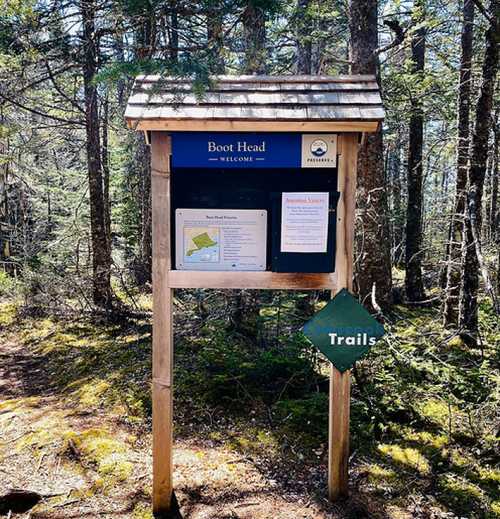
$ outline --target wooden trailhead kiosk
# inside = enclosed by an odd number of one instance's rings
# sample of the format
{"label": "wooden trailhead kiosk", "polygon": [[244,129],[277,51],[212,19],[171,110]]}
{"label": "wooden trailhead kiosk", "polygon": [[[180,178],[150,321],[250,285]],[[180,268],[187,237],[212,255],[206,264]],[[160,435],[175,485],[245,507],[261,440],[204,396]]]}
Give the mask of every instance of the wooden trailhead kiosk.
{"label": "wooden trailhead kiosk", "polygon": [[[376,131],[384,117],[378,85],[373,76],[226,76],[214,78],[203,96],[194,95],[191,80],[144,75],[136,79],[125,115],[129,128],[144,132],[151,147],[153,243],[153,508],[156,513],[168,512],[171,507],[173,491],[173,289],[180,288],[330,290],[333,296],[343,288],[352,289],[357,153],[364,133]],[[340,372],[332,365],[330,382],[328,490],[331,501],[347,493],[348,479],[350,371]]]}

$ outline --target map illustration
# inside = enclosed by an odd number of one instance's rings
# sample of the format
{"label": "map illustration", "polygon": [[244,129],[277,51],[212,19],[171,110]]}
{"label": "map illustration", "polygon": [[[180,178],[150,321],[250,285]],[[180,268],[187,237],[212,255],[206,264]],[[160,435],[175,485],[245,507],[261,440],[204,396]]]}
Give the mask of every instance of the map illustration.
{"label": "map illustration", "polygon": [[184,227],[184,261],[192,263],[210,262],[209,263],[219,262],[220,243],[219,236],[219,227]]}

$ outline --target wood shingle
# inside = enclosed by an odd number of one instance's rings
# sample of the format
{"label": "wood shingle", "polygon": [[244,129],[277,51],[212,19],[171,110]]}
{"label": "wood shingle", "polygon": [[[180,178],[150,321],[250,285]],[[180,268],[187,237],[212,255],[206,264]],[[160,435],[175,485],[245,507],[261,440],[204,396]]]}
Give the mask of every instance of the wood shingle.
{"label": "wood shingle", "polygon": [[220,76],[213,79],[210,85],[203,94],[195,94],[191,80],[156,76],[139,76],[135,81],[125,114],[129,126],[138,130],[209,131],[239,130],[248,131],[254,130],[285,131],[374,131],[385,117],[378,84],[373,76],[352,76]]}

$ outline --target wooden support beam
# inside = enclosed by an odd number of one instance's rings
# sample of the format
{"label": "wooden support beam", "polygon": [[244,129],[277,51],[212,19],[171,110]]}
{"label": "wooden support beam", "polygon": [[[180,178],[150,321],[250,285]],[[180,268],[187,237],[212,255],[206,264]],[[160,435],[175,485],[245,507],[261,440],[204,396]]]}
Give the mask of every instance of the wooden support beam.
{"label": "wooden support beam", "polygon": [[257,272],[249,271],[228,272],[171,270],[168,277],[170,288],[206,288],[229,289],[268,289],[291,290],[335,290],[337,285],[335,273],[280,273],[268,271],[261,271]]}
{"label": "wooden support beam", "polygon": [[153,392],[152,398],[153,408],[153,511],[158,514],[170,511],[172,503],[173,485],[172,479],[173,473],[173,410],[172,393],[173,341],[173,290],[169,287],[168,276],[171,266],[170,235],[170,138],[165,132],[153,132],[151,136],[152,204],[153,254],[152,262],[153,276]]}
{"label": "wooden support beam", "polygon": [[356,132],[375,132],[379,126],[379,121],[333,121],[319,120],[315,121],[309,120],[289,120],[285,121],[273,120],[266,121],[252,120],[178,119],[137,119],[127,118],[128,127],[137,131],[205,131],[218,132],[222,131],[237,132],[326,132],[334,133],[339,132]]}
{"label": "wooden support beam", "polygon": [[[337,289],[332,292],[332,296],[343,288],[352,290],[355,205],[358,141],[358,136],[354,134],[342,134],[340,138],[339,148],[340,152],[338,174],[338,189],[341,194],[337,207],[337,240],[336,261]],[[329,498],[332,502],[348,494],[349,425],[350,405],[350,371],[341,373],[332,364],[330,378],[329,420],[329,459],[328,490]]]}

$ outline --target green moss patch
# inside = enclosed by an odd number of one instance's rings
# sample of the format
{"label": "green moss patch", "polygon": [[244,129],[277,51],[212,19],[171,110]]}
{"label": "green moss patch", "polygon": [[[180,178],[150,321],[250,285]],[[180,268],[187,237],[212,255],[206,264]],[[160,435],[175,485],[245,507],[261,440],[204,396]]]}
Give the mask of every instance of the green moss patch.
{"label": "green moss patch", "polygon": [[423,454],[421,454],[417,449],[391,444],[382,444],[378,446],[378,450],[383,456],[399,466],[404,468],[413,470],[424,476],[430,475],[431,469],[430,464]]}
{"label": "green moss patch", "polygon": [[96,466],[96,470],[100,475],[118,480],[126,480],[131,474],[133,470],[133,465],[130,459],[131,455],[129,446],[128,444],[113,437],[107,431],[100,429],[91,429],[83,432],[78,432],[70,431],[65,436],[66,440],[73,443],[72,450],[82,454],[84,461],[90,462]]}
{"label": "green moss patch", "polygon": [[[6,327],[10,326],[16,322],[17,318],[17,307],[14,303],[10,302],[0,302],[0,326]],[[1,293],[1,287],[0,289],[0,295]]]}
{"label": "green moss patch", "polygon": [[473,484],[467,480],[451,473],[447,473],[439,477],[438,482],[438,494],[441,502],[455,511],[462,518],[465,514],[476,513],[478,517],[481,510],[485,504],[485,497],[483,492],[478,486]]}

